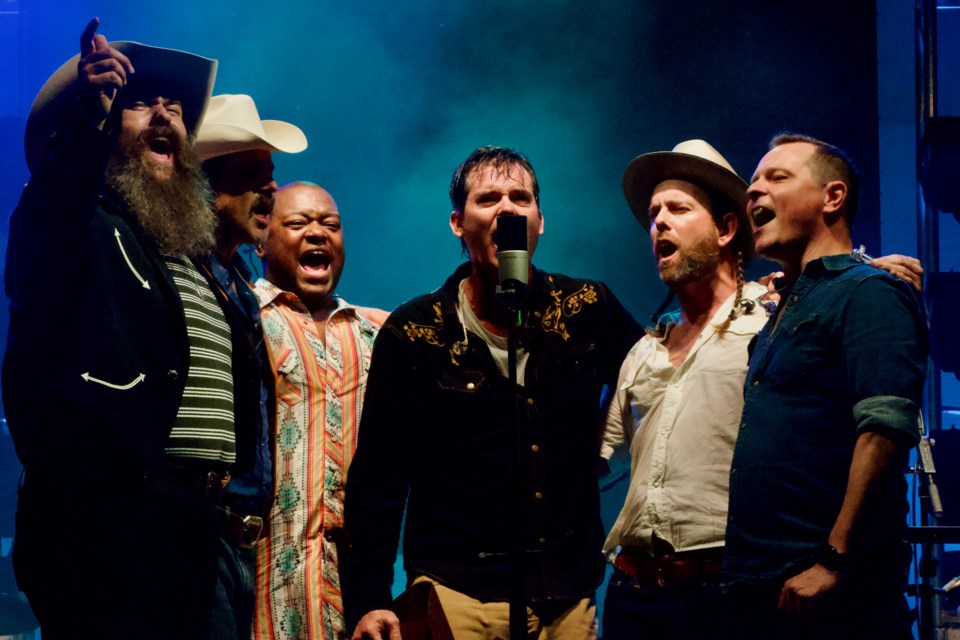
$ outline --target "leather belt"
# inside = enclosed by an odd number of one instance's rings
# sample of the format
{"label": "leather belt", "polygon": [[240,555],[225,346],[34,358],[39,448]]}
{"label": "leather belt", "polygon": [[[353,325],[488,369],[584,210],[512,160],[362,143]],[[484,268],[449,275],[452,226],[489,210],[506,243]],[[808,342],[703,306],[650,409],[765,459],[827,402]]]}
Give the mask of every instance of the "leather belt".
{"label": "leather belt", "polygon": [[202,472],[173,464],[164,464],[145,471],[144,478],[145,482],[161,482],[199,493],[216,509],[218,523],[221,536],[231,544],[240,548],[253,548],[260,538],[266,534],[263,517],[255,515],[245,515],[232,510],[229,506],[223,505],[224,490],[230,480],[229,473],[221,474],[213,471]]}
{"label": "leather belt", "polygon": [[253,548],[264,533],[264,522],[261,517],[253,515],[244,515],[234,512],[228,507],[216,507],[220,526],[221,536],[236,547],[243,548]]}
{"label": "leather belt", "polygon": [[159,482],[175,486],[198,493],[215,505],[221,503],[224,489],[231,479],[229,473],[221,473],[213,471],[204,472],[169,464],[165,464],[145,470],[143,478],[145,482]]}
{"label": "leather belt", "polygon": [[722,550],[712,550],[673,553],[656,556],[651,556],[641,553],[620,552],[615,559],[614,566],[617,570],[636,578],[646,586],[653,586],[665,589],[714,582],[719,579],[722,567]]}

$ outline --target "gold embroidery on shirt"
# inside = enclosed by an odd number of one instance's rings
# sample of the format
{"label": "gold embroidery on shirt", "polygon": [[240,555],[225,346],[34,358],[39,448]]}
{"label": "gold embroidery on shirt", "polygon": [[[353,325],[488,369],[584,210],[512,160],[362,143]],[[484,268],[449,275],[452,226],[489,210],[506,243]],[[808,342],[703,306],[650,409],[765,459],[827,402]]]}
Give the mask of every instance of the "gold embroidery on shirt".
{"label": "gold embroidery on shirt", "polygon": [[580,312],[584,304],[595,304],[598,300],[598,295],[593,285],[583,285],[579,290],[562,299],[562,291],[548,291],[553,300],[543,315],[542,324],[544,331],[558,333],[564,340],[568,340],[570,336],[565,323],[560,318],[565,317],[572,317]]}
{"label": "gold embroidery on shirt", "polygon": [[414,341],[421,339],[429,344],[440,347],[446,346],[441,336],[441,332],[443,324],[440,301],[433,304],[435,315],[435,322],[437,326],[428,326],[408,322],[403,325],[403,328],[406,333],[409,340]]}
{"label": "gold embroidery on shirt", "polygon": [[421,339],[429,344],[440,347],[446,346],[440,336],[440,332],[438,327],[433,327],[411,323],[406,323],[402,326],[409,340],[414,341]]}

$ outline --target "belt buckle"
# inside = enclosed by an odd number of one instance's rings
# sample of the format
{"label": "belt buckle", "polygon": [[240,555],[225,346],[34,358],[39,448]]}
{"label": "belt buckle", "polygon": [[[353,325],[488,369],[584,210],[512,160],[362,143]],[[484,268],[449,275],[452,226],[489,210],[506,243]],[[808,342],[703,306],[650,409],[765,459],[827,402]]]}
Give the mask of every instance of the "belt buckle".
{"label": "belt buckle", "polygon": [[224,486],[221,478],[219,474],[215,472],[208,472],[204,478],[204,482],[203,493],[204,497],[214,503],[220,502],[222,491]]}
{"label": "belt buckle", "polygon": [[661,588],[673,587],[687,583],[696,577],[697,571],[696,565],[689,560],[679,557],[675,554],[669,554],[659,558],[656,565],[655,578],[656,585]]}
{"label": "belt buckle", "polygon": [[667,578],[665,574],[665,569],[668,564],[661,562],[657,562],[654,575],[655,582],[658,587],[662,589],[666,587],[667,583]]}
{"label": "belt buckle", "polygon": [[260,516],[249,515],[242,517],[240,531],[238,537],[238,546],[242,548],[253,548],[260,538],[263,528],[263,520]]}

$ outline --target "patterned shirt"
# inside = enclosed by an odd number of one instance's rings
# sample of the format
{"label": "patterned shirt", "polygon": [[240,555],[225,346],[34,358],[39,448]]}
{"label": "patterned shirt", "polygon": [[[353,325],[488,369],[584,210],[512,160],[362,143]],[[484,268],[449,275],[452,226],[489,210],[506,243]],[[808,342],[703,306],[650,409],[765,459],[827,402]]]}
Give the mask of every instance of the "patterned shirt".
{"label": "patterned shirt", "polygon": [[232,464],[236,460],[231,333],[222,311],[208,283],[189,260],[177,258],[165,258],[183,304],[189,343],[190,363],[183,397],[165,450],[168,456],[208,460]]}
{"label": "patterned shirt", "polygon": [[270,535],[258,544],[254,638],[314,639],[337,639],[345,630],[338,563],[338,544],[342,538],[342,503],[347,469],[354,454],[368,370],[377,328],[339,297],[321,337],[309,311],[297,297],[260,278],[254,287],[261,306],[262,323],[272,368],[276,375],[277,429],[275,459],[275,500],[270,513]]}

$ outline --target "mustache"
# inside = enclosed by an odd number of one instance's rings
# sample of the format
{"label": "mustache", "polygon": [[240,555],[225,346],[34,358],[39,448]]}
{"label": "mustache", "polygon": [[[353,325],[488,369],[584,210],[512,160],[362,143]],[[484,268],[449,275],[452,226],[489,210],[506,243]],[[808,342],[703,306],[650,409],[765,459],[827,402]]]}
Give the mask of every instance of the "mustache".
{"label": "mustache", "polygon": [[169,125],[152,125],[145,128],[137,137],[134,143],[136,153],[152,149],[172,152],[176,164],[180,165],[188,147],[188,141],[179,130]]}
{"label": "mustache", "polygon": [[261,193],[257,194],[257,198],[252,208],[252,212],[256,214],[271,215],[274,204],[274,194],[272,193]]}

